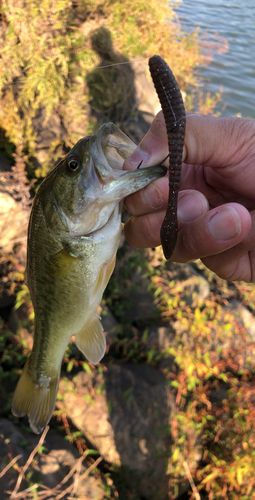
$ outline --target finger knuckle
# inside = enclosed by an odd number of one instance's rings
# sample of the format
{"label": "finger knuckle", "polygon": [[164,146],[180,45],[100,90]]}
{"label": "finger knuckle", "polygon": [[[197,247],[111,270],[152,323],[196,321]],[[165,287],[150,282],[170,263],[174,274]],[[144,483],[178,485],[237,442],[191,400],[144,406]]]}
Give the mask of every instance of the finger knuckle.
{"label": "finger knuckle", "polygon": [[183,235],[182,239],[183,241],[183,245],[185,249],[185,252],[189,260],[193,260],[199,257],[198,246],[198,239],[195,234],[192,233],[187,226],[185,227],[183,231]]}
{"label": "finger knuckle", "polygon": [[159,229],[153,222],[152,217],[148,214],[143,216],[143,230],[144,236],[146,239],[147,243],[149,247],[156,246],[160,244]]}

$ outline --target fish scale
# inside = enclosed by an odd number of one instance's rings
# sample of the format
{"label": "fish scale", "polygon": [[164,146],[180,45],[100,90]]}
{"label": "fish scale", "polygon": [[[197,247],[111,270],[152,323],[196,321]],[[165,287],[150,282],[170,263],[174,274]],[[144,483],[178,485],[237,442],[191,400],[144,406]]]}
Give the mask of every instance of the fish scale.
{"label": "fish scale", "polygon": [[116,255],[122,231],[121,220],[122,200],[130,194],[142,188],[153,180],[165,175],[166,167],[158,166],[131,171],[122,171],[124,161],[136,148],[135,144],[113,124],[109,123],[100,128],[97,134],[81,139],[68,154],[46,177],[37,191],[31,211],[28,234],[27,278],[35,313],[34,344],[30,355],[24,368],[14,393],[12,411],[15,416],[28,416],[30,425],[34,432],[40,433],[49,421],[54,410],[59,381],[61,363],[65,350],[73,334],[77,346],[90,362],[97,364],[105,354],[106,340],[97,310],[103,294],[114,268]]}

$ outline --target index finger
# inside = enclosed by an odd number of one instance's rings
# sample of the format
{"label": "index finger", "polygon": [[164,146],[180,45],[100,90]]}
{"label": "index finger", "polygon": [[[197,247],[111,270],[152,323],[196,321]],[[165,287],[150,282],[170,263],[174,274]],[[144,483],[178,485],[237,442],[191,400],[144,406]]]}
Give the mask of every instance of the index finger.
{"label": "index finger", "polygon": [[[235,117],[224,118],[198,114],[187,112],[186,130],[183,154],[183,162],[190,164],[198,165],[202,164],[205,166],[213,168],[223,166],[241,165],[244,161],[247,166],[247,161],[254,161],[255,153],[254,147],[255,141],[255,121],[250,119],[246,119]],[[138,164],[143,160],[143,166],[150,166],[158,164],[165,158],[168,153],[168,147],[165,123],[162,111],[160,111],[154,119],[149,130],[137,148],[132,154],[124,163],[123,169],[132,169],[137,168]]]}

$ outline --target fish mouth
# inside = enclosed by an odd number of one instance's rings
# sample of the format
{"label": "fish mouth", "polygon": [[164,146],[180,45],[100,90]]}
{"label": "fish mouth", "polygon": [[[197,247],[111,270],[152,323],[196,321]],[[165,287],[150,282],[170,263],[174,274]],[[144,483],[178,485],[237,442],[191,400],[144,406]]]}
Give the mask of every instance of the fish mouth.
{"label": "fish mouth", "polygon": [[79,186],[79,192],[83,193],[79,199],[79,207],[70,214],[66,214],[62,211],[61,218],[65,217],[66,224],[71,238],[76,236],[90,238],[96,236],[97,231],[104,229],[108,222],[114,216],[116,207],[119,206],[118,211],[119,223],[122,205],[121,202],[127,196],[143,188],[153,180],[159,177],[164,176],[166,172],[166,168],[162,166],[149,167],[128,171],[123,170],[123,163],[131,154],[136,149],[136,145],[113,123],[109,123],[104,125],[99,129],[98,133],[80,141],[73,149],[77,148],[78,154],[83,155],[86,160],[84,160],[84,167],[80,177]]}
{"label": "fish mouth", "polygon": [[168,170],[162,166],[156,166],[132,171],[121,171],[123,175],[118,175],[116,179],[113,173],[113,179],[104,185],[101,184],[92,190],[90,197],[90,203],[87,203],[82,212],[75,217],[67,219],[68,228],[71,236],[84,236],[91,237],[98,231],[104,228],[117,209],[119,220],[121,216],[122,203],[125,197],[141,189],[154,180],[165,175]]}

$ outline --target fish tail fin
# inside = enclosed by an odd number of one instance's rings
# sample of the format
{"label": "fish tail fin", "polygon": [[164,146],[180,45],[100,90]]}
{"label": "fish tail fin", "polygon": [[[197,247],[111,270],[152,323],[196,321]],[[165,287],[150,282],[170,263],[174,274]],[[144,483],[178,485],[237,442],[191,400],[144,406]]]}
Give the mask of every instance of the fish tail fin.
{"label": "fish tail fin", "polygon": [[12,404],[12,411],[13,415],[20,417],[28,415],[30,425],[33,431],[38,434],[42,432],[44,428],[48,423],[54,410],[58,387],[59,379],[59,370],[54,376],[48,377],[41,377],[38,381],[34,381],[29,369],[29,359],[24,368],[14,393]]}

